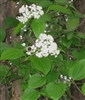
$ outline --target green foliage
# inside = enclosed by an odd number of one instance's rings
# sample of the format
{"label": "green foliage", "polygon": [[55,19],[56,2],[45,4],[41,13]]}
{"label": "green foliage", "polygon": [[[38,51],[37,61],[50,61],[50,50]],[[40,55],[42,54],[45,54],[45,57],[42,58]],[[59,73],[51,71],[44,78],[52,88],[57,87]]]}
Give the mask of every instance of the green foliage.
{"label": "green foliage", "polygon": [[26,79],[29,79],[30,77],[30,70],[26,67],[27,66],[23,64],[21,65],[18,64],[19,68],[18,69],[19,74]]}
{"label": "green foliage", "polygon": [[[21,79],[21,86],[23,90],[22,100],[36,100],[40,99],[41,100],[43,96],[43,100],[49,99],[56,100],[62,100],[62,96],[64,100],[69,100],[68,96],[66,95],[70,93],[69,87],[70,89],[71,84],[75,84],[78,87],[75,82],[75,81],[79,81],[85,78],[85,33],[82,31],[85,31],[83,28],[81,33],[78,29],[78,27],[81,26],[81,20],[84,16],[84,15],[78,12],[75,8],[73,4],[66,0],[22,0],[23,3],[28,5],[32,4],[36,4],[37,5],[42,6],[44,13],[39,19],[31,18],[24,24],[18,21],[16,18],[12,17],[8,17],[4,20],[5,26],[6,24],[7,29],[15,28],[13,32],[10,34],[14,33],[14,35],[21,37],[22,35],[22,39],[18,42],[16,41],[11,37],[9,37],[11,41],[9,41],[9,44],[5,43],[8,40],[4,40],[6,39],[6,31],[1,25],[0,28],[0,64],[1,62],[0,69],[0,84],[12,83],[12,81],[17,79]],[[31,56],[26,54],[27,49],[25,48],[29,46],[29,50],[27,51],[30,51],[30,46],[35,44],[36,39],[38,38],[40,34],[44,32],[49,35],[52,35],[54,39],[55,43],[57,43],[60,54],[56,57],[51,55],[47,57],[38,58],[34,53]],[[82,81],[83,82],[78,84],[83,84],[80,91],[85,95],[85,83]],[[27,30],[23,32],[22,28],[26,25]],[[16,74],[16,72],[11,70],[13,67],[18,70]],[[22,46],[22,42],[26,44],[26,46]],[[17,0],[13,0],[11,1],[17,2]]]}
{"label": "green foliage", "polygon": [[46,88],[47,92],[49,95],[53,100],[57,100],[62,96],[66,89],[66,85],[63,83],[59,83],[57,84],[53,83],[49,83]]}
{"label": "green foliage", "polygon": [[39,98],[40,94],[39,92],[32,88],[27,88],[24,92],[22,98],[22,100],[37,100]]}
{"label": "green foliage", "polygon": [[64,5],[68,3],[66,0],[55,0],[55,2],[57,2],[59,4]]}
{"label": "green foliage", "polygon": [[23,51],[24,48],[20,43],[15,41],[14,44],[14,46],[18,49],[22,49]]}
{"label": "green foliage", "polygon": [[85,51],[83,50],[79,51],[79,52],[74,50],[72,53],[73,56],[78,60],[85,59],[85,55],[84,57],[85,54]]}
{"label": "green foliage", "polygon": [[46,81],[45,77],[44,77],[39,74],[35,74],[33,75],[32,75],[28,82],[28,87],[37,88],[43,86],[46,82]]}
{"label": "green foliage", "polygon": [[10,68],[8,67],[10,66],[5,65],[1,65],[0,68],[0,77],[9,76],[10,76],[11,72]]}
{"label": "green foliage", "polygon": [[61,12],[67,14],[71,14],[71,13],[70,9],[63,7],[65,6],[57,5],[52,5],[50,6],[49,6],[48,10],[58,10],[56,11]]}
{"label": "green foliage", "polygon": [[81,89],[84,95],[85,95],[85,83],[83,84]]}
{"label": "green foliage", "polygon": [[75,32],[71,31],[67,33],[67,39],[70,40],[74,37],[74,33]]}
{"label": "green foliage", "polygon": [[37,22],[44,22],[52,20],[51,19],[51,15],[46,14],[42,15],[38,20],[34,20]]}
{"label": "green foliage", "polygon": [[32,25],[31,26],[34,33],[37,38],[38,38],[41,33],[43,33],[46,27],[46,26],[45,22],[41,21],[42,20],[38,21],[35,19],[32,21]]}
{"label": "green foliage", "polygon": [[6,37],[6,33],[3,27],[0,26],[0,42],[3,42],[4,41]]}
{"label": "green foliage", "polygon": [[71,40],[67,40],[67,38],[66,37],[62,37],[61,40],[61,42],[65,47],[69,48],[72,42]]}
{"label": "green foliage", "polygon": [[46,75],[51,69],[51,64],[48,58],[39,58],[35,56],[31,57],[30,58],[30,59],[35,68],[37,69]]}
{"label": "green foliage", "polygon": [[47,82],[53,82],[57,81],[59,76],[57,71],[53,71],[53,70],[49,72],[46,77]]}
{"label": "green foliage", "polygon": [[75,63],[77,64],[75,64],[70,68],[68,72],[69,76],[73,78],[75,80],[80,80],[84,78],[85,78],[85,71],[84,73],[85,69],[85,59],[83,59],[77,62]]}
{"label": "green foliage", "polygon": [[67,30],[72,31],[76,29],[78,27],[79,23],[79,18],[69,18],[66,25],[67,29]]}
{"label": "green foliage", "polygon": [[12,48],[10,46],[2,42],[0,42],[0,53],[1,55],[2,51],[7,50],[5,49]]}
{"label": "green foliage", "polygon": [[8,28],[16,27],[19,23],[19,22],[16,18],[12,17],[7,17],[4,22],[5,22],[5,24],[7,27]]}
{"label": "green foliage", "polygon": [[17,59],[23,56],[24,56],[24,54],[21,50],[17,49],[9,48],[11,49],[8,49],[2,52],[1,56],[1,60],[12,60]]}
{"label": "green foliage", "polygon": [[82,33],[82,32],[78,32],[76,33],[79,38],[85,39],[85,34]]}
{"label": "green foliage", "polygon": [[19,33],[21,29],[24,25],[23,23],[19,23],[16,28],[15,27],[14,34],[15,34]]}
{"label": "green foliage", "polygon": [[0,85],[3,84],[5,84],[7,81],[8,77],[10,77],[12,73],[12,71],[11,71],[9,66],[5,65],[0,65]]}
{"label": "green foliage", "polygon": [[53,3],[51,1],[47,0],[43,0],[39,2],[40,3],[38,4],[44,8],[51,6]]}

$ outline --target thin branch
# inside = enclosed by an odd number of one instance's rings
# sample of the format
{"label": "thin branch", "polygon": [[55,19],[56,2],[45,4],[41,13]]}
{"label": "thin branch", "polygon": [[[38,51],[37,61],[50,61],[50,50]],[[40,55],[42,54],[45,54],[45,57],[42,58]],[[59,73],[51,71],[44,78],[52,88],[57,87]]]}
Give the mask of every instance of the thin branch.
{"label": "thin branch", "polygon": [[22,40],[29,40],[33,43],[31,44],[35,44],[35,42],[31,36],[26,36],[22,38],[24,39]]}
{"label": "thin branch", "polygon": [[66,94],[74,100],[75,100],[75,97],[70,94],[71,93],[65,92]]}
{"label": "thin branch", "polygon": [[84,96],[84,95],[80,89],[72,79],[71,81],[75,86],[80,93]]}

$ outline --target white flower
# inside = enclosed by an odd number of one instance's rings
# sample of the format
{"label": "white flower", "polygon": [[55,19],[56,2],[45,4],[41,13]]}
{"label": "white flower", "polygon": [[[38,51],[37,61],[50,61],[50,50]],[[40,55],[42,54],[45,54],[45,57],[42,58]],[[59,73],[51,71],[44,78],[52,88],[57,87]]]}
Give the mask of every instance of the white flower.
{"label": "white flower", "polygon": [[23,13],[25,10],[24,4],[19,10],[19,13]]}
{"label": "white flower", "polygon": [[41,6],[37,6],[36,8],[39,12],[40,10],[41,12],[42,8]]}
{"label": "white flower", "polygon": [[26,52],[27,55],[31,55],[31,52]]}
{"label": "white flower", "polygon": [[33,11],[36,12],[36,11],[35,7],[29,6],[29,7],[32,13]]}
{"label": "white flower", "polygon": [[33,18],[37,19],[41,18],[39,17],[44,14],[44,11],[43,11],[41,6],[38,6],[34,4],[33,4],[29,6],[27,5],[22,5],[22,6],[19,10],[19,14],[20,12],[21,16],[18,16],[17,19],[24,24],[27,20],[28,22],[28,19],[33,17]]}
{"label": "white flower", "polygon": [[54,55],[56,59],[56,57],[59,55]]}
{"label": "white flower", "polygon": [[41,11],[39,12],[41,16],[42,15],[44,14],[44,11]]}
{"label": "white flower", "polygon": [[32,50],[30,51],[35,52],[37,48],[33,45],[31,47]]}
{"label": "white flower", "polygon": [[38,48],[40,48],[42,45],[42,43],[40,42],[36,42],[35,46]]}
{"label": "white flower", "polygon": [[40,40],[44,40],[47,39],[47,35],[42,33],[41,33],[39,37]]}
{"label": "white flower", "polygon": [[35,42],[35,45],[30,46],[31,50],[29,51],[37,56],[37,57],[41,58],[44,57],[48,57],[46,56],[51,55],[57,57],[60,52],[60,49],[59,51],[56,43],[55,44],[53,37],[51,35],[41,34],[40,33],[39,40],[38,38]]}
{"label": "white flower", "polygon": [[35,19],[39,19],[40,15],[39,16],[38,12],[33,12],[32,15],[33,15]]}
{"label": "white flower", "polygon": [[41,51],[43,54],[48,53],[48,49],[46,48],[41,48]]}
{"label": "white flower", "polygon": [[43,53],[43,56],[46,57],[50,54],[47,53]]}
{"label": "white flower", "polygon": [[22,43],[22,46],[26,46],[26,44],[24,43]]}
{"label": "white flower", "polygon": [[41,52],[36,52],[36,56],[40,58],[42,58],[43,57]]}
{"label": "white flower", "polygon": [[26,26],[25,24],[24,27],[21,28],[22,31],[26,32],[27,31]]}
{"label": "white flower", "polygon": [[22,16],[18,16],[17,19],[24,24],[24,23],[28,21],[28,19],[27,18]]}
{"label": "white flower", "polygon": [[57,56],[60,52],[60,50],[56,50],[56,51]]}
{"label": "white flower", "polygon": [[48,40],[53,41],[54,41],[53,37],[50,35],[48,35],[47,38]]}
{"label": "white flower", "polygon": [[34,4],[33,4],[28,7],[32,7],[36,8],[36,5]]}

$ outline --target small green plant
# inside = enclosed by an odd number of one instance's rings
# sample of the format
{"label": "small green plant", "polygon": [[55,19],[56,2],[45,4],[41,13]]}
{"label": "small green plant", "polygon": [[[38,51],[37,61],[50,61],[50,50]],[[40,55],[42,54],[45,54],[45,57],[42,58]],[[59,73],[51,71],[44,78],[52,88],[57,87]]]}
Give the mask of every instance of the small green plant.
{"label": "small green plant", "polygon": [[[4,20],[5,24],[7,28],[11,28],[13,27],[15,28],[13,33],[16,35],[19,35],[22,42],[22,43],[17,42],[15,41],[13,45],[15,46],[11,48],[11,45],[7,45],[4,41],[6,37],[6,32],[3,27],[0,26],[0,60],[3,61],[7,61],[10,63],[10,67],[9,65],[1,65],[0,68],[0,84],[4,84],[12,80],[12,78],[17,79],[15,78],[20,78],[21,80],[21,86],[23,91],[22,100],[37,100],[42,96],[49,99],[56,100],[62,100],[62,96],[67,100],[68,100],[65,93],[69,90],[71,83],[75,85],[74,81],[84,79],[85,77],[85,47],[83,43],[85,42],[85,35],[77,31],[76,30],[79,25],[79,21],[82,16],[83,18],[83,15],[78,12],[72,4],[72,2],[70,2],[70,3],[65,0],[52,0],[54,1],[48,0],[21,0],[23,1],[23,5],[22,6],[19,10],[20,15],[15,18],[13,17],[9,17]],[[11,69],[12,69],[12,66],[16,67],[18,70],[17,74],[13,73]],[[84,94],[85,94],[85,84],[83,84],[80,91]],[[25,44],[24,46],[21,44]]]}

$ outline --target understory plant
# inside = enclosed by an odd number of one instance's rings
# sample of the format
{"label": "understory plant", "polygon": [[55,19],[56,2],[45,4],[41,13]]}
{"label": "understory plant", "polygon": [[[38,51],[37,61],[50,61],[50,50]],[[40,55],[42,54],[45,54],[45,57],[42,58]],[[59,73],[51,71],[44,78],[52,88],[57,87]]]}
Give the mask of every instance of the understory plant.
{"label": "understory plant", "polygon": [[[46,100],[68,100],[66,96],[68,92],[70,95],[70,88],[71,84],[73,84],[77,86],[75,83],[75,81],[81,80],[85,78],[85,44],[84,46],[85,38],[85,34],[81,33],[77,29],[80,24],[80,19],[84,17],[84,15],[78,12],[74,6],[73,5],[72,1],[68,0],[68,2],[65,0],[22,0],[23,4],[20,8],[19,11],[19,15],[15,17],[10,16],[6,18],[4,22],[7,28],[14,28],[13,34],[20,37],[20,42],[14,41],[14,42],[13,46],[6,44],[4,41],[6,37],[6,31],[1,25],[0,28],[0,61],[9,63],[1,64],[0,67],[0,84],[5,84],[11,82],[12,78],[21,80],[21,87],[23,91],[22,100],[39,100],[41,97]],[[84,96],[85,92],[85,83],[82,83],[82,85],[81,89],[78,88]],[[14,66],[17,70],[17,73],[13,72],[12,69]],[[16,0],[14,0],[14,2],[19,2]],[[10,39],[12,41],[11,36]],[[64,99],[61,98],[63,97]]]}

